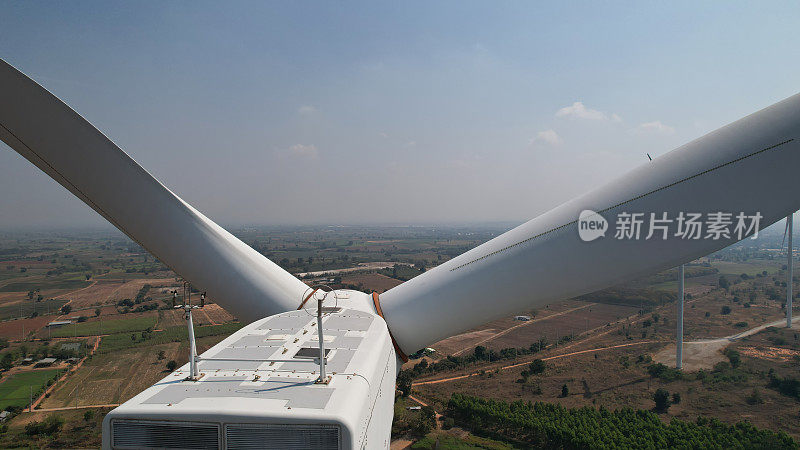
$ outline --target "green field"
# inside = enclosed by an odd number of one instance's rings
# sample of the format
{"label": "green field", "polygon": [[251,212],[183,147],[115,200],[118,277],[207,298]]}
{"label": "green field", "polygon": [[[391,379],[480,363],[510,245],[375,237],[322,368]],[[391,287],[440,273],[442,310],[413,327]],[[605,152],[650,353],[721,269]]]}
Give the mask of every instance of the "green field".
{"label": "green field", "polygon": [[13,318],[17,318],[21,315],[25,317],[30,317],[34,312],[41,316],[49,313],[53,314],[58,312],[63,305],[67,303],[67,300],[63,299],[48,299],[40,302],[35,302],[27,300],[20,306],[19,304],[0,306],[0,320],[4,320]]}
{"label": "green field", "polygon": [[144,317],[134,317],[125,319],[96,321],[70,324],[53,330],[51,336],[56,337],[87,336],[94,336],[102,334],[114,334],[145,331],[149,328],[154,328],[157,322],[157,316],[146,316]]}
{"label": "green field", "polygon": [[12,282],[0,287],[0,292],[25,292],[38,289],[79,289],[87,286],[91,283],[83,279],[64,279],[60,280],[54,279],[52,280],[22,281]]}
{"label": "green field", "polygon": [[755,259],[747,262],[717,261],[712,262],[712,266],[718,268],[721,274],[728,275],[740,275],[744,273],[753,276],[764,271],[766,271],[773,274],[780,269],[786,260],[772,261]]}
{"label": "green field", "polygon": [[[98,352],[104,353],[145,345],[149,346],[173,342],[188,341],[188,334],[186,326],[174,326],[162,331],[157,331],[144,338],[140,335],[135,335],[133,340],[129,334],[115,334],[103,337]],[[208,326],[195,327],[195,337],[198,339],[210,336],[229,335],[241,328],[245,324],[237,323],[227,323],[227,324]]]}
{"label": "green field", "polygon": [[55,369],[49,370],[39,370],[14,374],[9,377],[0,383],[0,409],[4,410],[13,407],[23,407],[29,404],[32,392],[33,397],[36,398],[46,386],[49,380],[53,380],[57,376],[59,371]]}

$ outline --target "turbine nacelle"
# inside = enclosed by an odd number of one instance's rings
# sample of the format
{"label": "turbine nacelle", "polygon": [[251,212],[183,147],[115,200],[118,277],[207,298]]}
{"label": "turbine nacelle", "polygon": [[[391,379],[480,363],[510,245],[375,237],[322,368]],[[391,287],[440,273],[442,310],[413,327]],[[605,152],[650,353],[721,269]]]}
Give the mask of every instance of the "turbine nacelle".
{"label": "turbine nacelle", "polygon": [[309,301],[305,308],[268,317],[251,323],[199,356],[200,377],[195,381],[189,380],[190,364],[185,365],[108,414],[103,421],[103,448],[151,447],[162,448],[267,448],[281,449],[302,448],[336,449],[345,448],[388,448],[392,418],[395,380],[399,365],[385,321],[373,311],[371,295],[353,291],[336,291],[337,300],[324,302],[321,327],[326,358],[327,383],[319,384],[319,349],[317,303]]}

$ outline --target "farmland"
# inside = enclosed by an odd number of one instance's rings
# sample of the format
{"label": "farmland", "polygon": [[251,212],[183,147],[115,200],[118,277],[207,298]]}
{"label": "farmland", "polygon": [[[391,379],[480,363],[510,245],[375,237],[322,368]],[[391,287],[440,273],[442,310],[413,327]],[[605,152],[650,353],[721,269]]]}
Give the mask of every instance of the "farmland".
{"label": "farmland", "polygon": [[38,396],[48,384],[48,382],[52,382],[57,375],[59,371],[50,369],[52,370],[37,370],[17,373],[8,377],[0,382],[0,407],[4,410],[11,408],[21,408],[29,404],[30,396]]}
{"label": "farmland", "polygon": [[[410,397],[398,397],[394,430],[396,442],[422,448],[437,445],[512,448],[519,445],[514,436],[484,435],[458,416],[449,403],[455,394],[503,402],[526,401],[560,405],[566,408],[653,409],[653,392],[660,388],[681,399],[655,416],[666,423],[673,418],[694,423],[700,417],[712,417],[732,425],[743,418],[761,428],[800,437],[797,416],[799,401],[786,393],[800,361],[797,331],[769,328],[742,339],[708,344],[704,340],[734,335],[782,317],[782,292],[786,272],[773,241],[741,244],[687,265],[685,323],[687,369],[673,378],[652,375],[654,363],[674,364],[674,345],[676,270],[671,270],[580,297],[520,311],[430,345],[436,352],[405,364],[403,372],[414,373]],[[38,446],[84,442],[99,445],[99,420],[110,406],[123,402],[166,375],[166,362],[187,362],[187,335],[183,313],[172,308],[169,291],[180,288],[181,280],[140,248],[116,233],[0,235],[0,321],[0,336],[9,342],[0,352],[12,365],[0,380],[0,392],[11,407],[27,406],[31,388],[42,389],[57,371],[71,370],[36,405],[41,412],[19,414],[10,421],[8,434],[0,437],[0,446],[10,446],[10,439]],[[241,229],[237,232],[246,242],[293,273],[322,272],[304,278],[305,283],[383,292],[503,232],[507,225],[477,227],[274,227]],[[212,300],[194,315],[200,352],[244,325]],[[24,355],[40,358],[55,354],[59,344],[74,341],[84,343],[79,354],[88,358],[72,365],[59,362],[58,369],[37,369],[21,363]],[[60,435],[28,436],[23,426],[57,415],[67,422]],[[404,409],[420,400],[441,415],[438,430],[425,431],[430,422],[419,413]],[[542,373],[531,373],[530,363],[539,358],[545,363]],[[737,367],[723,366],[730,363],[725,349],[737,351]],[[52,321],[70,322],[58,328],[45,326]],[[83,417],[86,410],[96,411],[97,416]]]}

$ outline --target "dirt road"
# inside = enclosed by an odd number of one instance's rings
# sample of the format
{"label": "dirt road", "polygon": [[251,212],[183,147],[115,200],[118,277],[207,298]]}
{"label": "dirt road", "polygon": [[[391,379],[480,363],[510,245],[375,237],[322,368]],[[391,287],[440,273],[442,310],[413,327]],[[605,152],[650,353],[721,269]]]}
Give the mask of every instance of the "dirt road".
{"label": "dirt road", "polygon": [[[776,321],[764,324],[739,333],[723,337],[697,340],[684,342],[682,362],[682,369],[688,371],[695,371],[703,369],[712,369],[714,365],[727,359],[721,352],[730,344],[746,337],[753,335],[770,327],[783,327],[786,323],[785,318]],[[674,365],[676,361],[676,344],[670,344],[653,356],[654,361],[667,365]],[[800,317],[793,318],[793,328],[800,324]]]}

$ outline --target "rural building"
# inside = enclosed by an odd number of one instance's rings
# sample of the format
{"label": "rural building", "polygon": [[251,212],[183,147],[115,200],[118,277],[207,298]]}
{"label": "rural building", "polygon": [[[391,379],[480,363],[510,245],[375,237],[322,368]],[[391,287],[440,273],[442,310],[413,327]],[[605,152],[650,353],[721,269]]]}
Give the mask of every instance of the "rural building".
{"label": "rural building", "polygon": [[516,316],[515,315],[515,320],[523,321],[527,321],[531,320],[530,316],[520,315]]}
{"label": "rural building", "polygon": [[4,410],[1,412],[0,413],[0,422],[2,422],[9,418],[11,415],[10,411]]}
{"label": "rural building", "polygon": [[57,360],[55,359],[57,358],[44,358],[36,362],[35,367],[45,367],[53,365]]}
{"label": "rural building", "polygon": [[47,324],[48,327],[58,327],[71,324],[73,322],[70,320],[66,320],[62,321],[54,321]]}

